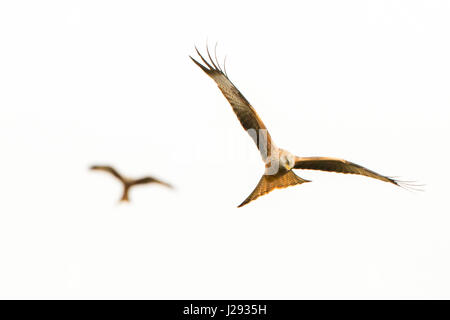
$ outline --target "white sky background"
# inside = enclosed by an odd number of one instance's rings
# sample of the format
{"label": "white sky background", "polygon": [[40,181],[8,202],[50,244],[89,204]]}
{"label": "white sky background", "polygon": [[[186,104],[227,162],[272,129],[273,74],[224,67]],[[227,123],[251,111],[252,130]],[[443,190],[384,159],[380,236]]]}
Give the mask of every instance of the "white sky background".
{"label": "white sky background", "polygon": [[[448,181],[450,98],[450,1],[407,1],[280,1],[276,2],[212,1],[2,1],[0,7],[0,298],[370,298],[450,298],[450,220]],[[235,208],[252,192],[264,170],[259,154],[213,81],[189,60],[196,44],[203,52],[207,38],[212,48],[218,41],[217,53],[220,60],[227,56],[227,73],[264,120],[276,144],[300,156],[335,156],[355,162],[381,173],[426,183],[425,193],[412,193],[370,178],[309,171],[295,171],[298,175],[314,182],[273,192],[239,209]],[[118,204],[122,186],[106,174],[88,171],[89,165],[110,163],[129,176],[155,175],[176,185],[174,192],[158,186],[132,188],[130,205]]]}

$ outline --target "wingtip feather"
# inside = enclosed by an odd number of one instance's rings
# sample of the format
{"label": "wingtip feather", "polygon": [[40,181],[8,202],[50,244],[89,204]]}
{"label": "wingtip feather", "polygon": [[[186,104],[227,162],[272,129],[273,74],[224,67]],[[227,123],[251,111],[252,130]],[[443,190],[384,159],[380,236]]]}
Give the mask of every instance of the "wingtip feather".
{"label": "wingtip feather", "polygon": [[408,191],[420,192],[424,192],[425,191],[424,186],[425,188],[425,184],[419,184],[415,181],[409,181],[393,179],[394,182],[393,183],[399,187],[400,187]]}
{"label": "wingtip feather", "polygon": [[189,56],[196,65],[200,67],[203,71],[209,75],[210,75],[211,71],[211,70],[206,67],[192,57],[190,56]]}

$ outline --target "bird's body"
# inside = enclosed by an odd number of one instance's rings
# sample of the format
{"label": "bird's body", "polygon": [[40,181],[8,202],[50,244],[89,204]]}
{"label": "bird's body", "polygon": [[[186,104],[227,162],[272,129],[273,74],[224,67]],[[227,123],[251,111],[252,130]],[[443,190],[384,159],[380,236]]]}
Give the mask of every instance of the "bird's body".
{"label": "bird's body", "polygon": [[146,177],[138,179],[133,179],[119,174],[117,170],[110,166],[99,165],[95,165],[90,168],[92,170],[98,170],[107,172],[111,174],[119,180],[123,185],[123,192],[120,201],[128,202],[130,201],[129,196],[129,192],[130,188],[136,185],[140,185],[152,183],[157,183],[163,185],[167,187],[172,188],[173,187],[169,184],[153,177]]}
{"label": "bird's body", "polygon": [[291,170],[295,166],[295,162],[296,156],[286,150],[276,147],[272,149],[271,154],[265,162],[265,174],[268,175],[276,174],[277,170]]}
{"label": "bird's body", "polygon": [[277,188],[283,188],[307,182],[311,182],[297,176],[291,169],[304,169],[328,171],[344,173],[358,174],[401,186],[400,181],[379,174],[354,163],[342,159],[326,157],[298,157],[287,151],[276,146],[271,137],[266,127],[252,106],[236,87],[229,79],[225,69],[223,71],[217,60],[213,60],[208,50],[207,50],[209,61],[204,58],[197,49],[196,51],[205,65],[192,58],[193,62],[215,81],[220,90],[228,101],[241,124],[251,137],[255,143],[261,154],[265,167],[264,173],[258,184],[252,193],[238,206],[240,207],[261,196]]}

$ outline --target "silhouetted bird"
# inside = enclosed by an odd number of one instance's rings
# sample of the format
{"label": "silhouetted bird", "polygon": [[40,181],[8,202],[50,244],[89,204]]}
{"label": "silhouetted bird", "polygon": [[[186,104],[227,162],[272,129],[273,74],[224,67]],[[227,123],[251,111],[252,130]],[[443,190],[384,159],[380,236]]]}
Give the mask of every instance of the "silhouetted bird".
{"label": "silhouetted bird", "polygon": [[170,188],[174,188],[169,184],[153,177],[145,177],[138,179],[133,179],[123,176],[116,171],[113,167],[109,166],[103,166],[95,165],[90,167],[91,170],[99,170],[103,171],[108,172],[114,176],[122,182],[123,186],[123,194],[120,201],[129,201],[129,190],[132,186],[153,183],[157,183],[165,186]]}

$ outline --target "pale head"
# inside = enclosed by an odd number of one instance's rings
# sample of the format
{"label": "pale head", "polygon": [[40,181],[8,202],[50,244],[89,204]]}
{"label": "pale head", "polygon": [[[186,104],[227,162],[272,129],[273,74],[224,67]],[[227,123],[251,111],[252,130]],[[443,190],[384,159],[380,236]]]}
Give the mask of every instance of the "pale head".
{"label": "pale head", "polygon": [[295,165],[295,156],[287,151],[282,149],[280,149],[279,158],[280,163],[280,167],[281,167],[287,170],[291,170]]}

